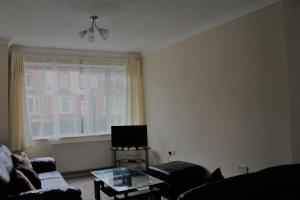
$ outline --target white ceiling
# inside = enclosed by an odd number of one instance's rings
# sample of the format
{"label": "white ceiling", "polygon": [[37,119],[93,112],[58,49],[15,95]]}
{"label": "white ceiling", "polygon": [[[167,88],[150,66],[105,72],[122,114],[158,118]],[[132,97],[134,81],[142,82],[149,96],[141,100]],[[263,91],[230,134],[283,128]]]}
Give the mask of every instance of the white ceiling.
{"label": "white ceiling", "polygon": [[[149,53],[177,42],[195,34],[238,17],[275,2],[277,0],[0,0],[0,38],[12,38],[12,43],[16,45],[35,47],[94,50],[126,52],[134,52]],[[90,15],[98,15],[100,19],[99,24],[111,31],[111,35],[107,41],[100,40],[92,44],[81,40],[76,33],[86,28],[90,25],[89,18]]]}

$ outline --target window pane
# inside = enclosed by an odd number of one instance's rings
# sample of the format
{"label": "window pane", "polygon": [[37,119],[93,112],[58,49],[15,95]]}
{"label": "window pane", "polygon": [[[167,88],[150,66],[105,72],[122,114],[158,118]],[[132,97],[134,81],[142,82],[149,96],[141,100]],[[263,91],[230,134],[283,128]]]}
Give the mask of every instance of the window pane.
{"label": "window pane", "polygon": [[29,71],[28,70],[25,74],[25,78],[26,84],[28,87],[31,87],[32,83],[32,73]]}
{"label": "window pane", "polygon": [[110,132],[111,125],[119,125],[126,124],[126,93],[127,87],[125,67],[121,67],[87,66],[82,69],[64,65],[58,67],[42,64],[31,64],[27,63],[25,68],[26,72],[30,78],[26,78],[26,96],[27,106],[26,113],[28,118],[30,130],[34,138],[44,138],[57,137],[76,136],[90,134],[98,134]]}

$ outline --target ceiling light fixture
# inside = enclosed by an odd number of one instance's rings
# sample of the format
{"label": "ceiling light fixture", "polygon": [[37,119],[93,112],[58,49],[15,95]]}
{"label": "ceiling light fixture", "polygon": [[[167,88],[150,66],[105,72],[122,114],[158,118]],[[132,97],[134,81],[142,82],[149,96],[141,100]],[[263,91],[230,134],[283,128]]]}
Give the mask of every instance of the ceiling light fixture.
{"label": "ceiling light fixture", "polygon": [[109,35],[109,30],[107,29],[102,28],[98,27],[96,22],[97,22],[98,17],[96,16],[91,16],[90,18],[91,22],[91,26],[89,28],[82,31],[78,33],[79,37],[82,39],[87,39],[88,42],[93,43],[100,37],[104,40],[108,40],[107,39]]}

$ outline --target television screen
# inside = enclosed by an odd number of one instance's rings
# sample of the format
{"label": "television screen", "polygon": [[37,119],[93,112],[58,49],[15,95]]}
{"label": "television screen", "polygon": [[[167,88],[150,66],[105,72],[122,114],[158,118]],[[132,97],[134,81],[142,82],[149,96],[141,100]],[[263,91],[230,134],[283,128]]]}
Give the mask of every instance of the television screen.
{"label": "television screen", "polygon": [[112,147],[139,147],[148,146],[147,137],[147,126],[145,125],[129,125],[127,126],[111,126],[111,137]]}

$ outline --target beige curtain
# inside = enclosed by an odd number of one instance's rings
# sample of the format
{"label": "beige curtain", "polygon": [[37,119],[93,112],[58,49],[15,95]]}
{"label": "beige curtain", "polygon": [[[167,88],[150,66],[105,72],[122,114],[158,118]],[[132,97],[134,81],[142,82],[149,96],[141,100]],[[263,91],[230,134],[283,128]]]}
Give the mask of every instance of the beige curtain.
{"label": "beige curtain", "polygon": [[16,151],[23,150],[25,146],[24,113],[24,83],[25,85],[24,78],[24,57],[22,53],[18,52],[11,52],[10,75],[10,90],[9,99],[10,131],[10,142],[12,151]]}
{"label": "beige curtain", "polygon": [[139,56],[129,56],[127,62],[127,79],[128,95],[127,93],[128,101],[128,120],[129,124],[136,125],[141,125],[145,124],[144,100],[143,91],[143,87],[142,64],[141,57]]}

